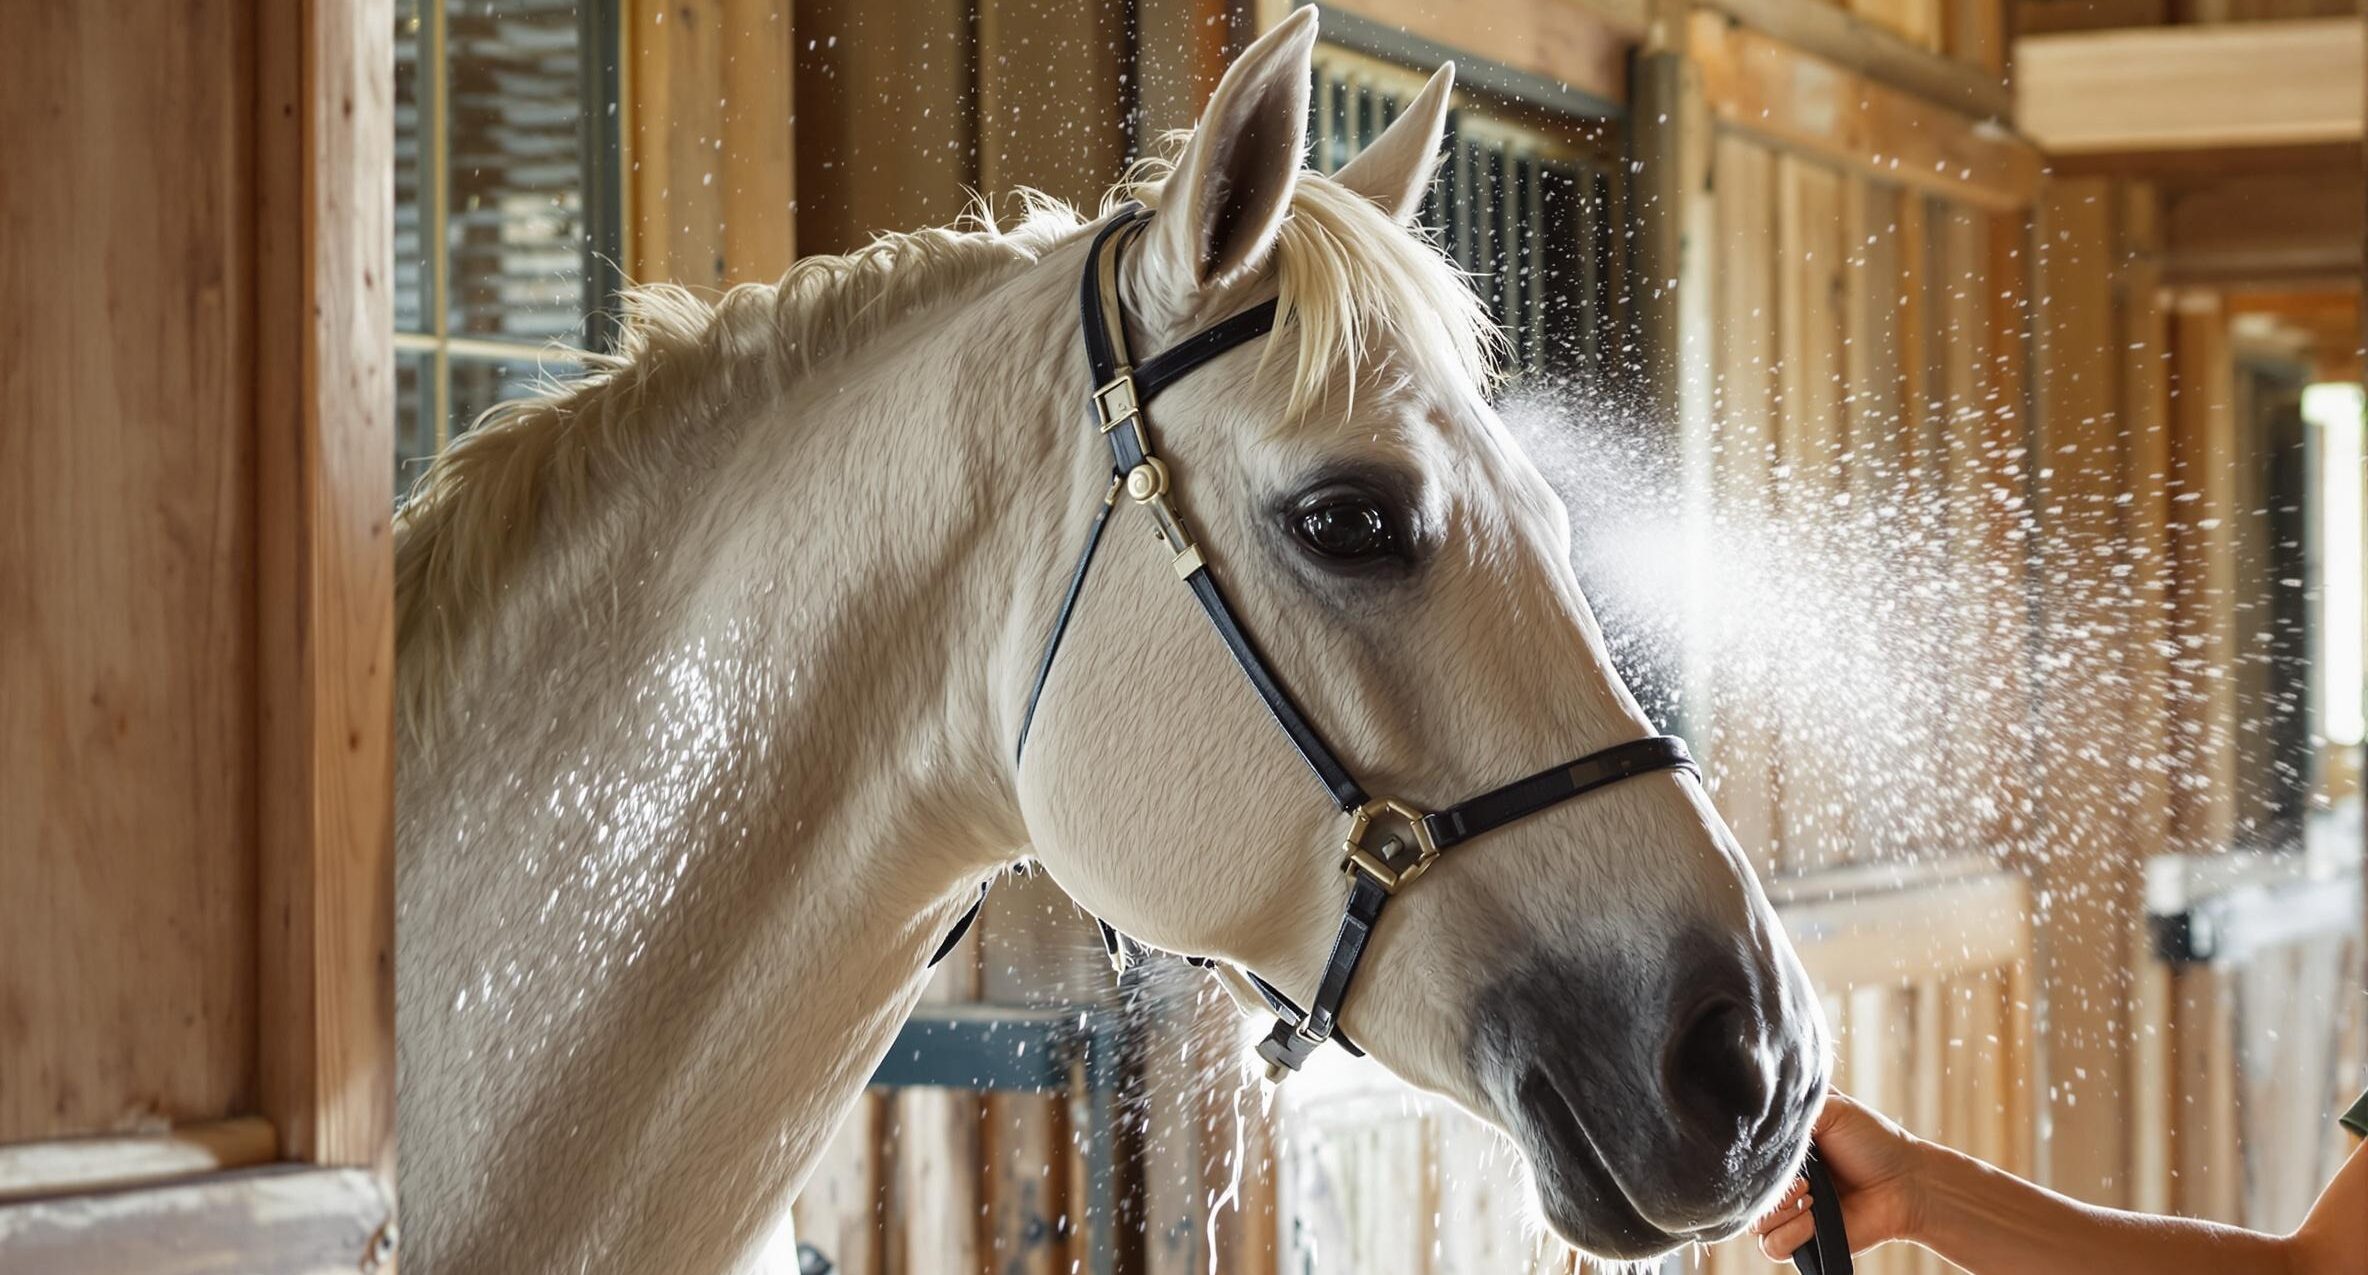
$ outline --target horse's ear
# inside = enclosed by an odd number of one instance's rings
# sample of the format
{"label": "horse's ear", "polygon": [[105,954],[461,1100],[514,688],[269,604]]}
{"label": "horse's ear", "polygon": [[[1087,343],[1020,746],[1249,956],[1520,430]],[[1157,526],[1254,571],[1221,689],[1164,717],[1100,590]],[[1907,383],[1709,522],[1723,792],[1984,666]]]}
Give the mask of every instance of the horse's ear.
{"label": "horse's ear", "polygon": [[1454,63],[1443,64],[1403,112],[1372,142],[1334,175],[1335,182],[1370,199],[1401,225],[1412,222],[1431,183],[1444,132],[1454,78]]}
{"label": "horse's ear", "polygon": [[1238,281],[1264,264],[1286,215],[1303,161],[1310,94],[1311,56],[1317,25],[1314,8],[1300,8],[1249,47],[1223,76],[1162,194],[1148,245],[1162,272],[1193,289],[1222,288]]}

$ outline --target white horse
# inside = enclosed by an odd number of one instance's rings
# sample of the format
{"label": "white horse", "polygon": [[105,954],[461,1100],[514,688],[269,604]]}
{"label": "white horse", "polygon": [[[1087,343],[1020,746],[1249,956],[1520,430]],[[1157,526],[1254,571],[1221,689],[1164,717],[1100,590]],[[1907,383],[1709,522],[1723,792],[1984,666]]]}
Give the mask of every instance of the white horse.
{"label": "white horse", "polygon": [[[589,377],[509,407],[453,446],[420,484],[398,533],[403,731],[399,799],[398,1023],[405,1272],[715,1272],[741,1267],[774,1226],[922,990],[928,953],[993,872],[1031,857],[1083,906],[1157,947],[1224,957],[1306,1002],[1347,896],[1339,821],[1137,522],[1113,527],[1017,764],[1012,749],[1037,659],[1110,463],[1090,420],[1075,298],[1089,226],[1043,205],[1019,229],[928,230],[795,267],[779,287],[739,287],[711,308],[669,288],[640,292],[623,352]],[[1142,351],[1279,293],[1276,335],[1221,357],[1160,400],[1159,434],[1213,563],[1283,678],[1360,776],[1415,801],[1460,797],[1570,755],[1650,733],[1607,659],[1572,572],[1565,513],[1486,403],[1488,328],[1462,279],[1406,224],[1426,187],[1448,102],[1446,69],[1361,159],[1330,181],[1302,170],[1314,12],[1300,9],[1232,66],[1179,159],[1122,191],[1158,209],[1122,279]],[[1732,838],[1693,779],[1661,772],[1559,806],[1444,860],[1387,915],[1344,1012],[1344,1030],[1396,1074],[1501,1126],[1531,1165],[1544,1219],[1589,1252],[1634,1257],[1736,1229],[1790,1177],[1823,1085],[1824,1029],[1806,979]],[[1314,502],[1351,509],[1387,551],[1351,565],[1319,552],[1296,513]]]}

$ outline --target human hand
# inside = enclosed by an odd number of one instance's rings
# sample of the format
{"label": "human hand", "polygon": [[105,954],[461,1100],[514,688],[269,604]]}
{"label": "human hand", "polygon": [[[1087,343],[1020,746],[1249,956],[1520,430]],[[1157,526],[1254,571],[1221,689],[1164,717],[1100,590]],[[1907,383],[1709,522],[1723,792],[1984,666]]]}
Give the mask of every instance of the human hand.
{"label": "human hand", "polygon": [[[1888,1241],[1913,1238],[1920,1215],[1915,1164],[1925,1145],[1892,1121],[1836,1091],[1830,1091],[1813,1131],[1819,1155],[1840,1192],[1845,1225],[1854,1251],[1862,1251]],[[1810,1211],[1806,1178],[1797,1178],[1783,1198],[1751,1226],[1764,1255],[1781,1263],[1814,1236],[1815,1225]]]}

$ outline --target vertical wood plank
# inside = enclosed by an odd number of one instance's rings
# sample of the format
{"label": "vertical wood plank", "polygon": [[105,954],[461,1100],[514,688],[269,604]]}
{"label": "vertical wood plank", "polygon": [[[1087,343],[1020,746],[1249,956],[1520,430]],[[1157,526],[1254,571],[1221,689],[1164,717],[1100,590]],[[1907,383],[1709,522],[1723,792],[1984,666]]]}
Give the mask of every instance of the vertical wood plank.
{"label": "vertical wood plank", "polygon": [[[878,1170],[887,1190],[885,1262],[886,1275],[928,1271],[981,1271],[979,1240],[984,1153],[981,1121],[982,1097],[966,1091],[917,1087],[884,1094],[886,1132]],[[967,1003],[979,999],[982,971],[978,941],[974,937],[961,944],[935,970],[920,999],[923,1004]]]}
{"label": "vertical wood plank", "polygon": [[170,20],[103,7],[41,4],[12,10],[0,52],[0,217],[0,529],[0,1028],[0,1142],[113,1130],[139,1121],[211,1119],[251,1109],[256,1097],[256,757],[250,732],[257,689],[253,413],[255,218],[247,183],[255,102],[231,72],[251,60],[248,6],[217,0],[178,7]]}
{"label": "vertical wood plank", "polygon": [[[1789,523],[1817,525],[1829,516],[1847,484],[1841,404],[1844,380],[1843,190],[1840,175],[1820,165],[1784,154],[1776,159],[1778,220],[1777,303],[1782,425],[1780,451],[1784,473],[1778,484],[1780,515]],[[1842,707],[1820,687],[1788,686],[1783,709],[1783,747],[1779,762],[1783,794],[1780,816],[1788,866],[1806,870],[1850,861],[1859,849],[1846,781],[1849,726]]]}
{"label": "vertical wood plank", "polygon": [[[1943,479],[1938,504],[1947,547],[1936,567],[1950,582],[1957,612],[1946,623],[1950,638],[1940,643],[1947,666],[1943,693],[1951,725],[1935,743],[1951,806],[1960,811],[1981,809],[1985,799],[2011,805],[2020,792],[1978,789],[2000,773],[1999,759],[2014,755],[2010,739],[1984,727],[1994,720],[1984,693],[2020,640],[2019,617],[1996,617],[2018,595],[2019,576],[1983,579],[1979,570],[1990,546],[1983,527],[1999,507],[1989,481],[1997,465],[1984,451],[1999,442],[1989,424],[2000,408],[1989,393],[1988,374],[1994,334],[1987,299],[1991,288],[1981,216],[1960,207],[1937,203],[1931,213],[1932,258],[1931,305],[1935,327],[1932,377]],[[2010,446],[2011,463],[2023,459],[2019,439]]]}
{"label": "vertical wood plank", "polygon": [[[1715,321],[1716,361],[1714,413],[1717,431],[1711,481],[1718,506],[1737,511],[1730,524],[1751,532],[1765,525],[1772,512],[1771,467],[1779,445],[1775,281],[1774,157],[1764,149],[1731,136],[1721,136],[1715,146]],[[1771,875],[1782,867],[1776,767],[1779,722],[1766,653],[1752,648],[1711,669],[1714,731],[1709,756],[1718,804],[1741,843]]]}
{"label": "vertical wood plank", "polygon": [[2006,1151],[2000,1165],[2024,1177],[2036,1177],[2039,1171],[2036,1144],[2040,1044],[2035,1031],[2035,974],[2033,961],[2018,961],[2006,969],[2003,992],[2008,1056],[2012,1061],[2008,1069],[2008,1090],[2001,1098],[2007,1105]]}
{"label": "vertical wood plank", "polygon": [[2222,300],[2216,293],[2192,290],[2178,297],[2172,325],[2174,352],[2172,543],[2177,556],[2176,625],[2182,654],[2179,738],[2186,741],[2176,761],[2185,778],[2174,824],[2180,850],[2207,854],[2228,848],[2235,838],[2240,706],[2233,672],[2239,650],[2234,607],[2240,587],[2238,529],[2242,515],[2233,359]]}
{"label": "vertical wood plank", "polygon": [[792,1207],[798,1240],[812,1245],[833,1263],[838,1275],[884,1275],[881,1263],[882,1183],[878,1170],[879,1128],[883,1098],[867,1091],[848,1112],[816,1164]]}
{"label": "vertical wood plank", "polygon": [[976,66],[979,119],[978,188],[995,202],[999,216],[1017,212],[1012,192],[1025,185],[1090,210],[1127,160],[1128,54],[1124,8],[1107,5],[1082,6],[1051,0],[983,0],[978,9]]}
{"label": "vertical wood plank", "polygon": [[902,0],[888,8],[868,0],[799,0],[795,7],[795,113],[799,124],[794,178],[799,196],[795,239],[801,253],[842,253],[862,245],[876,233],[949,223],[964,210],[977,175],[978,127],[972,60],[976,50],[968,0]]}
{"label": "vertical wood plank", "polygon": [[[1965,494],[1979,505],[1973,563],[1976,585],[1988,599],[1974,619],[1984,632],[1984,652],[2008,654],[1986,661],[1986,674],[1974,692],[1980,711],[1973,720],[1985,743],[1986,766],[1973,781],[1972,808],[1989,811],[1986,846],[2010,858],[2026,832],[2025,814],[2033,776],[2027,734],[2034,683],[2031,666],[2030,618],[2026,606],[2031,558],[2031,496],[2038,464],[2033,452],[2031,229],[2029,214],[2019,212],[1984,216],[1989,260],[1984,282],[1988,357],[1981,380],[1983,406]],[[2021,1129],[2035,1129],[2036,1116],[2025,1103]]]}
{"label": "vertical wood plank", "polygon": [[2113,224],[2109,183],[2087,179],[2048,182],[2039,211],[2040,274],[2033,293],[2042,302],[2040,398],[2044,642],[2051,672],[2040,692],[2049,712],[2038,742],[2046,788],[2037,882],[2049,904],[2040,919],[2047,1018],[2044,1041],[2052,1136],[2042,1155],[2046,1182],[2085,1199],[2118,1206],[2128,1186],[2126,1124],[2119,1096],[2126,1092],[2126,937],[2135,922],[2137,874],[2126,834],[2122,766],[2094,741],[2122,738],[2127,695],[2103,650],[2121,615],[2108,556],[2118,539],[2121,447],[2111,281]]}
{"label": "vertical wood plank", "polygon": [[2168,320],[2162,301],[2162,231],[2159,198],[2151,186],[2131,182],[2120,189],[2116,280],[2124,450],[2122,546],[2129,574],[2124,624],[2129,706],[2126,729],[2128,836],[2139,853],[2172,852],[2174,789],[2170,760],[2177,747],[2173,706],[2178,691],[2170,654],[2176,647],[2171,443]]}
{"label": "vertical wood plank", "polygon": [[[1009,1275],[1065,1273],[1083,1255],[1085,1199],[1069,1153],[1066,1094],[993,1094],[982,1099],[981,1259],[990,1269]],[[978,998],[997,1004],[1074,1004],[1098,996],[1110,977],[1093,930],[1047,876],[1035,872],[1004,882],[990,894],[976,928]]]}
{"label": "vertical wood plank", "polygon": [[393,13],[387,1],[264,0],[257,12],[259,94],[257,163],[260,356],[257,375],[259,761],[261,878],[261,1103],[289,1158],[391,1170],[394,1151],[393,816],[392,310],[386,273],[392,254]]}
{"label": "vertical wood plank", "polygon": [[741,282],[771,282],[784,272],[795,255],[795,81],[790,0],[629,0],[625,16],[632,88],[627,141],[631,260],[623,264],[635,282],[666,281],[712,290]]}
{"label": "vertical wood plank", "polygon": [[2179,1068],[2182,1088],[2174,1146],[2179,1169],[2175,1206],[2182,1214],[2216,1220],[2242,1221],[2244,1160],[2238,1137],[2234,1004],[2230,977],[2217,967],[2198,964],[2177,973]]}

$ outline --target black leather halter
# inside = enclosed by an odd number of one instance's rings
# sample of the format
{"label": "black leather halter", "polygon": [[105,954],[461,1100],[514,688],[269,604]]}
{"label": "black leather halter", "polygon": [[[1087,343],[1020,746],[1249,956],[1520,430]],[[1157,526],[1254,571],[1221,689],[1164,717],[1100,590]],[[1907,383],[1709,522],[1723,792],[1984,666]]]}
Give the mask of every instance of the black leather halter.
{"label": "black leather halter", "polygon": [[[1136,365],[1129,359],[1119,279],[1124,250],[1152,214],[1132,204],[1101,227],[1090,248],[1080,290],[1083,337],[1095,386],[1091,399],[1101,435],[1110,449],[1111,483],[1089,532],[1043,652],[1019,731],[1018,752],[1023,757],[1030,725],[1120,491],[1149,514],[1178,579],[1189,589],[1249,682],[1318,781],[1349,820],[1341,865],[1354,884],[1316,995],[1304,1011],[1264,978],[1242,972],[1280,1020],[1257,1049],[1275,1079],[1301,1066],[1317,1047],[1337,1036],[1339,1014],[1374,927],[1389,900],[1449,850],[1484,833],[1624,779],[1665,769],[1700,774],[1681,740],[1665,735],[1630,741],[1530,775],[1440,811],[1426,813],[1396,798],[1370,797],[1280,682],[1222,591],[1180,509],[1170,469],[1157,454],[1146,411],[1161,391],[1216,357],[1272,331],[1278,306],[1273,300],[1225,319]],[[1412,848],[1395,836],[1367,844],[1383,818],[1404,826]],[[1104,927],[1116,954],[1124,942]]]}

